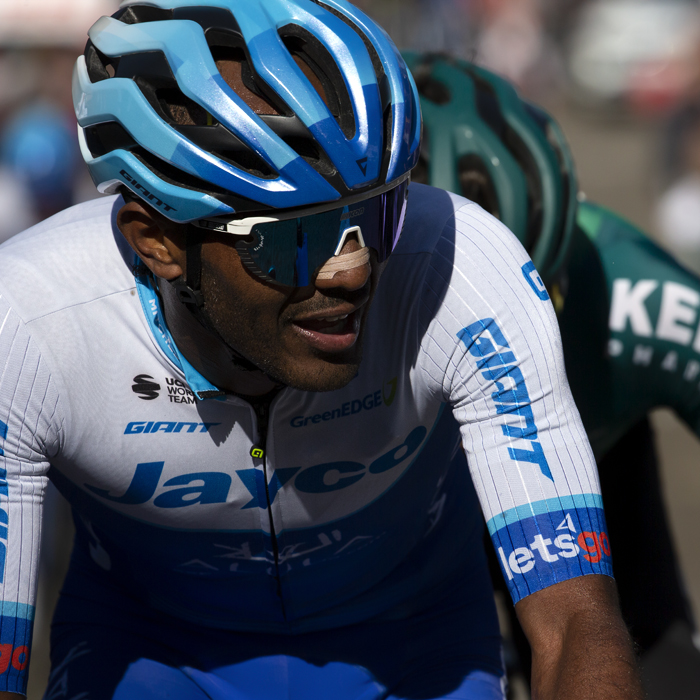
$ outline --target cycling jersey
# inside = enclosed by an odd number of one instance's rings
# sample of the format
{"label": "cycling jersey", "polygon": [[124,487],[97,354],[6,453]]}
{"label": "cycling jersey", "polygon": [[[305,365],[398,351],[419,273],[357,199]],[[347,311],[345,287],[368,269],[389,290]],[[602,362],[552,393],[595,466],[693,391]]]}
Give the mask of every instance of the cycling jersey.
{"label": "cycling jersey", "polygon": [[700,435],[700,334],[699,330],[700,280],[636,228],[615,214],[595,204],[584,202],[579,207],[577,231],[567,271],[568,279],[563,310],[559,315],[568,378],[596,457],[600,458],[633,426],[637,424],[653,407],[672,407],[694,432]]}
{"label": "cycling jersey", "polygon": [[107,198],[74,207],[12,239],[0,249],[0,432],[3,442],[0,506],[3,600],[0,651],[1,688],[23,691],[33,610],[42,494],[48,475],[72,504],[78,528],[72,568],[97,570],[128,597],[164,614],[210,628],[270,634],[304,634],[369,620],[408,618],[451,591],[479,598],[484,582],[479,576],[471,593],[463,593],[473,562],[480,562],[478,498],[514,601],[554,583],[587,573],[611,574],[610,554],[593,457],[566,381],[555,314],[532,263],[510,232],[471,202],[433,188],[412,185],[404,232],[381,280],[367,321],[363,360],[357,375],[345,388],[319,394],[284,388],[267,407],[225,394],[199,375],[180,353],[166,326],[153,279],[144,271],[115,225],[120,198]]}

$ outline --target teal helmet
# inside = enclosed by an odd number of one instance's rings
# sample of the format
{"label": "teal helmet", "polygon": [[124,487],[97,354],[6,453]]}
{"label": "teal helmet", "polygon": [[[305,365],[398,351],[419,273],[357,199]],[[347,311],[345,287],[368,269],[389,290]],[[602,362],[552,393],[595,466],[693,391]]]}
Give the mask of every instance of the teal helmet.
{"label": "teal helmet", "polygon": [[404,52],[404,58],[415,79],[420,97],[424,126],[422,151],[418,166],[413,170],[413,179],[460,194],[478,203],[508,226],[526,248],[545,283],[553,282],[561,271],[567,258],[575,223],[578,189],[573,159],[561,129],[552,117],[541,109],[521,99],[509,82],[471,63],[442,55]]}

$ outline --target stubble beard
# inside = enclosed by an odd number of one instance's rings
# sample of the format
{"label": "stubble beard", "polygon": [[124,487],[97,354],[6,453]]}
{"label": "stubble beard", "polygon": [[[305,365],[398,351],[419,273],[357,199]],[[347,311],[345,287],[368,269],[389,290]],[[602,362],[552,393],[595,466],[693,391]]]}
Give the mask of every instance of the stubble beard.
{"label": "stubble beard", "polygon": [[[335,355],[311,355],[312,362],[296,363],[291,352],[286,352],[283,344],[278,337],[279,330],[285,325],[284,311],[275,321],[271,329],[264,328],[256,332],[259,322],[259,314],[255,308],[245,309],[242,304],[231,303],[230,299],[235,297],[228,292],[227,285],[218,283],[214,270],[205,270],[203,264],[202,277],[202,291],[205,301],[202,312],[227,346],[256,366],[272,380],[298,390],[313,392],[325,392],[344,388],[357,374],[363,356],[364,318],[356,343],[346,352]],[[366,307],[363,316],[369,311]]]}

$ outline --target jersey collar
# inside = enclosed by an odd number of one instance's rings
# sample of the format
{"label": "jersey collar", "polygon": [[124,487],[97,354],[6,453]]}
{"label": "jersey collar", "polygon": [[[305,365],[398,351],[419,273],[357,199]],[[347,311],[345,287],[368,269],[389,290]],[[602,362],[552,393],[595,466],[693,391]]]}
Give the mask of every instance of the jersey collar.
{"label": "jersey collar", "polygon": [[155,288],[155,280],[148,270],[143,266],[136,255],[134,263],[136,285],[143,311],[153,336],[163,352],[170,361],[184,373],[186,382],[195,395],[201,400],[216,398],[220,399],[225,396],[225,392],[214,386],[195,369],[181,353],[167,327],[158,295]]}

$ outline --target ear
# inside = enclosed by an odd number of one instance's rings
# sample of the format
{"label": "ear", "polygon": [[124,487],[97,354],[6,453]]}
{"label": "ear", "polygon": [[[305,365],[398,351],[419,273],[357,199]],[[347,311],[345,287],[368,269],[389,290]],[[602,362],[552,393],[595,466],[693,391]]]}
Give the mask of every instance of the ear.
{"label": "ear", "polygon": [[174,223],[144,203],[129,200],[118,212],[117,223],[119,229],[141,260],[157,277],[171,281],[182,275],[185,269],[185,225]]}

